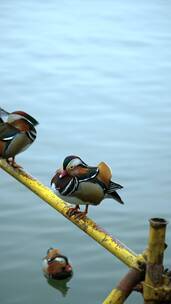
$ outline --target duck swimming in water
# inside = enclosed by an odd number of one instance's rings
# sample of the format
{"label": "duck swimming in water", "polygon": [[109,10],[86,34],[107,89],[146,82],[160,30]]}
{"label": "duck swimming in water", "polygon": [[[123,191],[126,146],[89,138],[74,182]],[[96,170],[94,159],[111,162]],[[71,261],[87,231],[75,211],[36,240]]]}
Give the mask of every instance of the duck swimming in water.
{"label": "duck swimming in water", "polygon": [[51,279],[60,280],[68,278],[72,276],[73,270],[72,272],[72,267],[68,260],[68,259],[65,255],[61,254],[59,250],[55,248],[49,248],[47,252],[47,254],[43,259],[43,263],[42,267],[44,274],[47,279]]}

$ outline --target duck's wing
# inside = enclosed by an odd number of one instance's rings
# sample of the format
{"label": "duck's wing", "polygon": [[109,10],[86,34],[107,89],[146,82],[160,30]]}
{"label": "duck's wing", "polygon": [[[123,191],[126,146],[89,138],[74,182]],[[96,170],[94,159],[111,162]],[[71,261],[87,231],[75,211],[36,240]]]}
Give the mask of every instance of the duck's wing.
{"label": "duck's wing", "polygon": [[80,166],[78,170],[78,172],[77,176],[76,176],[79,182],[84,182],[92,180],[98,175],[99,171],[98,167],[90,167],[92,166],[82,167]]}
{"label": "duck's wing", "polygon": [[104,162],[100,162],[98,165],[99,173],[97,178],[101,180],[101,182],[103,182],[107,188],[111,180],[112,174],[110,167]]}
{"label": "duck's wing", "polygon": [[106,196],[111,197],[117,201],[118,202],[122,204],[124,204],[124,203],[121,198],[116,191],[116,190],[124,188],[121,185],[112,181],[111,182],[112,173],[110,168],[106,163],[102,162],[98,165],[99,171],[98,178],[106,187]]}
{"label": "duck's wing", "polygon": [[125,203],[123,201],[116,191],[111,192],[113,193],[108,193],[108,192],[106,193],[110,196],[108,197],[111,197],[117,201],[118,203],[123,204]]}
{"label": "duck's wing", "polygon": [[0,140],[4,140],[5,141],[13,139],[19,132],[20,134],[20,131],[14,127],[10,125],[7,123],[0,123]]}
{"label": "duck's wing", "polygon": [[124,187],[119,184],[112,181],[110,181],[107,191],[107,195],[108,195],[114,199],[118,202],[122,204],[124,204],[124,203],[121,198],[116,191],[116,190],[121,189]]}
{"label": "duck's wing", "polygon": [[108,192],[111,193],[114,191],[118,189],[122,189],[123,187],[123,186],[119,184],[112,181],[110,181],[108,189]]}

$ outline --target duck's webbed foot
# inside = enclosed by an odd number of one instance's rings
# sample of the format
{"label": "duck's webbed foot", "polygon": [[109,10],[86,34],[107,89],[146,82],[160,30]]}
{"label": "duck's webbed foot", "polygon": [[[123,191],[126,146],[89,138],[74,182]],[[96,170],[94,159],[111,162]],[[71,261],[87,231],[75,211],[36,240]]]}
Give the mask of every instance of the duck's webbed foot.
{"label": "duck's webbed foot", "polygon": [[22,167],[15,162],[15,158],[13,157],[11,157],[7,159],[7,163],[12,166],[12,167],[16,169],[17,167],[17,169],[21,169]]}
{"label": "duck's webbed foot", "polygon": [[80,209],[79,205],[75,205],[77,206],[74,208],[70,208],[69,212],[71,209],[71,214],[69,216],[75,215],[75,218],[80,219],[84,219],[86,216],[88,212],[88,205],[86,205],[85,210],[83,212],[78,210]]}
{"label": "duck's webbed foot", "polygon": [[86,217],[87,213],[86,211],[80,212],[82,211],[79,211],[77,212],[75,217],[78,219],[84,219]]}
{"label": "duck's webbed foot", "polygon": [[74,215],[78,213],[80,212],[78,210],[80,209],[79,205],[77,205],[74,207],[69,208],[68,212],[67,210],[67,214],[70,218],[73,214]]}

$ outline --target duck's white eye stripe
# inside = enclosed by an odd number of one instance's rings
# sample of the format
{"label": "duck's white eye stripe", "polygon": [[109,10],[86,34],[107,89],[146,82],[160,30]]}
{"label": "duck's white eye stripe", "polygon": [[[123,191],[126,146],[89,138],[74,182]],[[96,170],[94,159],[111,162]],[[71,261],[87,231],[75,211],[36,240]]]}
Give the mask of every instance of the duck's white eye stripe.
{"label": "duck's white eye stripe", "polygon": [[8,115],[8,120],[7,120],[9,123],[14,121],[17,120],[24,118],[21,116],[22,115],[10,113],[9,117]]}
{"label": "duck's white eye stripe", "polygon": [[[74,158],[76,159],[71,160],[68,165],[69,165],[70,168],[72,166],[73,167],[77,166],[82,163],[80,159],[78,158]],[[68,166],[67,165],[67,167],[68,167]]]}
{"label": "duck's white eye stripe", "polygon": [[61,257],[57,257],[53,260],[60,263],[65,263],[65,259]]}

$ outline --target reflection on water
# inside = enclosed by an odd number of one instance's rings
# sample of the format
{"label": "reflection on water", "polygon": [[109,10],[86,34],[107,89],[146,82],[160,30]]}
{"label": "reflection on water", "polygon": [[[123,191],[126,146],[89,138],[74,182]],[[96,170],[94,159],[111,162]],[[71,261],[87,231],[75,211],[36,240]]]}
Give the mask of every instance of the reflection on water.
{"label": "reflection on water", "polygon": [[[28,150],[17,156],[17,161],[30,173],[48,186],[55,171],[61,164],[66,155],[77,154],[89,164],[95,165],[101,161],[107,162],[113,170],[113,179],[125,187],[120,193],[126,205],[122,206],[108,199],[97,207],[90,208],[89,216],[110,233],[117,237],[134,251],[138,253],[147,247],[148,221],[149,217],[164,217],[169,221],[171,217],[170,201],[171,165],[171,143],[170,139],[171,95],[171,10],[169,1],[147,1],[139,2],[132,0],[119,2],[107,0],[103,1],[34,1],[0,1],[0,106],[8,111],[23,110],[34,116],[40,123],[36,141]],[[37,197],[5,173],[0,171],[0,193],[1,275],[0,279],[1,293],[0,297],[3,304],[38,303],[80,303],[84,298],[86,303],[101,303],[127,270],[124,265]],[[70,257],[74,270],[74,278],[69,282],[70,290],[64,297],[47,283],[42,276],[40,268],[40,260],[45,250],[51,244],[58,247]],[[170,225],[168,225],[167,238],[168,247],[165,256],[165,265],[171,268],[171,240]],[[141,303],[140,297],[136,294],[127,299],[127,303]]]}
{"label": "reflection on water", "polygon": [[63,297],[65,297],[67,294],[70,288],[71,287],[67,286],[67,284],[70,280],[72,278],[67,278],[69,279],[62,280],[58,280],[48,279],[47,282],[48,284],[60,292]]}

